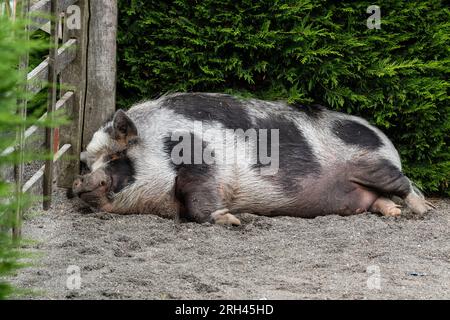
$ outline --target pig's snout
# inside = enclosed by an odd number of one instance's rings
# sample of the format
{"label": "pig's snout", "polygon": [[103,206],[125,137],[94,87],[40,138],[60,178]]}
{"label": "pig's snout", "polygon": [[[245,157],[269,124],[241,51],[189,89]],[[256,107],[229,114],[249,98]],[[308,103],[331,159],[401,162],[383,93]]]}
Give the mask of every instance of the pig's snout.
{"label": "pig's snout", "polygon": [[84,193],[92,192],[97,190],[99,191],[108,192],[111,185],[111,179],[103,170],[99,170],[92,173],[77,177],[73,183],[72,190],[74,194],[79,196]]}
{"label": "pig's snout", "polygon": [[84,180],[84,178],[80,176],[78,176],[73,183],[72,188],[73,191],[76,195],[81,190]]}
{"label": "pig's snout", "polygon": [[112,178],[108,175],[101,169],[99,169],[91,173],[77,177],[73,183],[72,190],[73,194],[77,196],[86,203],[90,206],[94,208],[103,208],[111,202],[109,197],[112,184]]}

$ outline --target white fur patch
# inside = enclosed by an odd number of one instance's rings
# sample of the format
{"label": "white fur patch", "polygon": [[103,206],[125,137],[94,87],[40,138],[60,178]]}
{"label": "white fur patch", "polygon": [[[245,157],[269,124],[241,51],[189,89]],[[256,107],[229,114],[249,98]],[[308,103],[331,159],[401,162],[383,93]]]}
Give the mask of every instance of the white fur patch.
{"label": "white fur patch", "polygon": [[92,140],[91,140],[86,149],[87,152],[92,155],[95,155],[107,146],[111,144],[110,139],[111,141],[110,135],[103,130],[98,130],[93,136]]}

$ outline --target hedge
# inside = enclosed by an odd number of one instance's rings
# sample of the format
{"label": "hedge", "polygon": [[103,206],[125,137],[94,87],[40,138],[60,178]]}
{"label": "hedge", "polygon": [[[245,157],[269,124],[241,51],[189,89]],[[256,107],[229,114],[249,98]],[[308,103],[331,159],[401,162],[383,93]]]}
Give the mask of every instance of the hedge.
{"label": "hedge", "polygon": [[127,107],[136,101],[155,97],[170,91],[195,91],[224,92],[267,99],[283,99],[304,104],[319,103],[329,108],[363,116],[384,131],[399,149],[406,173],[427,193],[450,195],[448,187],[450,172],[449,134],[450,10],[444,1],[400,1],[388,0],[381,3],[381,29],[368,29],[366,22],[370,15],[366,11],[371,2],[360,1],[356,2],[344,1],[210,0],[199,1],[187,0],[167,1],[119,0],[118,107]]}

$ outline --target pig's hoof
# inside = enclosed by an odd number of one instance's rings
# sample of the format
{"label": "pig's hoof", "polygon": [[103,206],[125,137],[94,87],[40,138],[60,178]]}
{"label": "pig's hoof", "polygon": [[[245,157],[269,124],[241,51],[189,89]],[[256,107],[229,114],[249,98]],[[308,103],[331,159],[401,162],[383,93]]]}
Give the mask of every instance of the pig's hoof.
{"label": "pig's hoof", "polygon": [[389,207],[385,209],[382,213],[385,216],[389,216],[394,217],[399,216],[401,215],[401,211],[400,206],[396,205],[395,207]]}
{"label": "pig's hoof", "polygon": [[211,215],[211,217],[215,224],[228,225],[233,225],[237,226],[241,225],[241,224],[240,220],[228,211],[228,209],[223,209],[215,211]]}
{"label": "pig's hoof", "polygon": [[381,197],[379,197],[372,205],[370,209],[374,212],[378,212],[384,215],[385,216],[389,216],[393,217],[398,216],[401,214],[401,206],[397,204],[396,204],[391,200],[387,198]]}
{"label": "pig's hoof", "polygon": [[405,198],[405,201],[407,205],[414,213],[419,214],[424,214],[432,210],[436,209],[436,208],[433,204],[418,196],[412,193]]}

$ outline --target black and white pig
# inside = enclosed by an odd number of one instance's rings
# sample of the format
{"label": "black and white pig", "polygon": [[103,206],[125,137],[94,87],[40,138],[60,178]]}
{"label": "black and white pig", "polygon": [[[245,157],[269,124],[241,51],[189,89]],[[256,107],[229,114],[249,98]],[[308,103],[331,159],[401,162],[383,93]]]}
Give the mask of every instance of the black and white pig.
{"label": "black and white pig", "polygon": [[197,93],[176,93],[135,105],[126,112],[119,110],[111,121],[97,131],[81,157],[92,172],[75,180],[73,192],[94,207],[113,213],[147,213],[170,217],[180,216],[193,221],[226,224],[241,224],[234,214],[245,212],[269,216],[283,215],[309,217],[332,214],[349,215],[370,211],[393,217],[401,214],[401,209],[389,197],[396,196],[403,198],[407,206],[415,213],[424,213],[432,207],[402,172],[399,155],[392,143],[381,131],[361,118],[332,111],[320,106],[293,106],[283,102],[271,102],[253,99],[242,99],[223,94]]}

